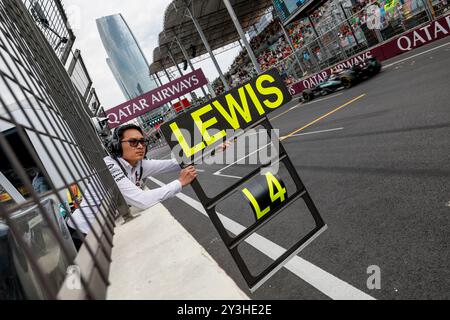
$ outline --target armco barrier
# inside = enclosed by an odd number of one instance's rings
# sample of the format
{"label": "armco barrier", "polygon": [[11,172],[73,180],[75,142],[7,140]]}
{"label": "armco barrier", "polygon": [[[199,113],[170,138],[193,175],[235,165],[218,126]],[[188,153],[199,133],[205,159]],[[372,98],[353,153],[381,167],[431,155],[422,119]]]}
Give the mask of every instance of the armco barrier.
{"label": "armco barrier", "polygon": [[337,70],[353,66],[354,64],[367,58],[374,57],[381,61],[387,60],[425,45],[446,37],[450,34],[450,14],[446,14],[438,19],[397,36],[356,55],[348,59],[338,63],[311,76],[302,79],[298,82],[289,87],[290,93],[294,96],[300,94],[303,90],[311,88],[325,80],[325,78],[331,74],[333,70]]}

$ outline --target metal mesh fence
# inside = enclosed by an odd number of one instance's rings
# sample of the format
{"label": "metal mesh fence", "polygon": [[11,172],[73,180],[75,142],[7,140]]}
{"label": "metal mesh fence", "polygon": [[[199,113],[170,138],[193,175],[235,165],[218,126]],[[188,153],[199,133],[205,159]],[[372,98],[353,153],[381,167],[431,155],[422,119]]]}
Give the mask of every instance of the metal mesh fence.
{"label": "metal mesh fence", "polygon": [[356,10],[337,5],[331,12],[329,16],[318,19],[310,18],[306,25],[308,31],[304,33],[304,37],[301,42],[290,44],[295,48],[290,55],[275,65],[286,80],[287,85],[306,75],[313,74],[333,65],[384,41],[388,40],[397,35],[423,24],[444,13],[448,10],[448,5],[443,5],[441,1],[433,1],[433,7],[425,0],[406,1],[402,6],[399,1],[396,6],[387,11],[380,19],[381,25],[373,26],[370,20],[374,18],[371,8],[379,3],[375,0],[360,10]]}
{"label": "metal mesh fence", "polygon": [[70,27],[63,6],[59,0],[23,0],[25,5],[50,45],[57,54],[58,57],[64,64],[68,58],[72,47],[75,40],[75,36]]}
{"label": "metal mesh fence", "polygon": [[[0,285],[0,299],[63,299],[67,298],[84,299],[100,299],[105,298],[115,221],[119,214],[124,214],[129,210],[103,160],[106,154],[86,111],[87,107],[71,81],[63,65],[24,4],[18,0],[0,0],[0,194],[0,258],[2,270]],[[89,221],[91,232],[86,238],[80,252],[76,252],[65,222],[70,219],[77,230],[77,234],[82,237],[79,227],[71,217],[70,200],[76,208],[78,196],[85,197],[88,186],[99,202],[87,202],[85,206],[79,208],[85,217],[87,208],[98,212],[93,226]],[[80,287],[66,282],[74,279],[68,270],[79,270]]]}
{"label": "metal mesh fence", "polygon": [[433,0],[432,3],[432,8],[431,8],[435,16],[438,17],[450,11],[450,2],[447,0]]}

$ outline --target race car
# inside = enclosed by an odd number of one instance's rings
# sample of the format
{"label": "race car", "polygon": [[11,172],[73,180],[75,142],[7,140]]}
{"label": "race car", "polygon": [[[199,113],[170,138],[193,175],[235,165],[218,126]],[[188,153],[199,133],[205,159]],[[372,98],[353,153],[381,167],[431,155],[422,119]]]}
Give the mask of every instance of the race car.
{"label": "race car", "polygon": [[360,82],[377,74],[381,71],[381,63],[375,58],[369,58],[358,64],[356,64],[351,68],[341,70],[333,73],[325,79],[325,81],[310,89],[307,89],[302,92],[303,101],[308,102],[312,100],[317,96],[321,96],[332,93],[341,88],[349,88]]}

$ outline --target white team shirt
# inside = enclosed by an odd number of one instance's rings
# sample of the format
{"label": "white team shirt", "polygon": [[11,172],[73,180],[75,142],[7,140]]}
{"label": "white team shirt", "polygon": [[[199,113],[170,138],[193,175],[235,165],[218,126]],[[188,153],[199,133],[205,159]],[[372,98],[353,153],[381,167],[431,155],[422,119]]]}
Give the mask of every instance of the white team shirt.
{"label": "white team shirt", "polygon": [[[141,179],[158,174],[180,171],[181,169],[175,159],[169,160],[141,160],[134,168],[125,160],[121,158],[115,160],[108,155],[104,160],[125,200],[130,205],[142,210],[148,209],[156,204],[174,196],[182,190],[182,185],[178,179],[160,188],[148,190],[143,190],[135,184],[137,183],[142,184],[142,181],[138,181],[142,165],[142,175]],[[102,199],[98,196],[99,191],[94,192],[90,189],[95,187],[90,183],[85,193],[79,208],[73,212],[72,217],[82,232],[86,234],[90,231],[88,223],[84,218],[81,212],[80,208],[82,208],[88,220],[93,224],[95,221],[95,216],[98,212]],[[71,228],[76,229],[70,218],[67,223]],[[126,176],[117,163],[118,160],[126,171]]]}

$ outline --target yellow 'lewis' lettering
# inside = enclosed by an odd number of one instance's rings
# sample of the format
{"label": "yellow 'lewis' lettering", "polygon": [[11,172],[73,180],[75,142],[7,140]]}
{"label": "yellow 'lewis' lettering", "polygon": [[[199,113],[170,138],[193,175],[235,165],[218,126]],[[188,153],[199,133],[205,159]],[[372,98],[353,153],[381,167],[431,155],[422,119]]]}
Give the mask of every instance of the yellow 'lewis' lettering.
{"label": "yellow 'lewis' lettering", "polygon": [[246,84],[245,87],[251,99],[255,105],[256,108],[258,112],[261,116],[265,114],[266,113],[261,103],[257,97],[254,90],[251,85],[252,84]]}
{"label": "yellow 'lewis' lettering", "polygon": [[273,102],[272,102],[268,99],[267,99],[263,101],[266,107],[270,108],[271,109],[275,109],[281,106],[283,102],[283,94],[281,90],[279,88],[275,87],[268,87],[266,88],[262,86],[263,82],[268,82],[272,83],[276,81],[275,80],[271,75],[267,74],[264,74],[257,78],[256,83],[256,87],[259,93],[263,95],[276,95],[277,99]]}
{"label": "yellow 'lewis' lettering", "polygon": [[207,129],[217,123],[217,118],[214,117],[206,121],[202,121],[200,117],[205,114],[213,110],[211,105],[209,104],[204,107],[192,113],[191,115],[196,125],[199,129],[201,134],[205,141],[207,145],[210,145],[226,136],[225,129],[212,136],[208,133]]}
{"label": "yellow 'lewis' lettering", "polygon": [[[283,94],[283,90],[277,87],[277,83],[276,76],[269,74],[262,74],[256,78],[254,82],[247,84],[227,94],[222,98],[214,100],[208,104],[186,115],[190,117],[194,122],[194,128],[198,129],[201,135],[203,141],[191,147],[176,122],[169,124],[172,133],[178,141],[185,155],[189,158],[221,140],[226,138],[226,129],[231,129],[237,130],[247,126],[253,122],[259,119],[269,112],[282,106],[286,99]],[[268,181],[273,182],[272,192],[276,187],[279,192],[272,194],[276,197],[282,199],[284,195],[280,190],[273,177],[268,177]],[[183,118],[179,123],[189,122],[190,119]],[[197,136],[194,132],[190,132],[191,135]],[[191,130],[193,126],[188,126]]]}
{"label": "yellow 'lewis' lettering", "polygon": [[188,158],[197,153],[201,151],[206,147],[204,142],[202,142],[198,144],[193,147],[190,147],[186,141],[177,124],[176,122],[170,124],[170,127],[172,131],[179,143],[182,148],[183,151]]}
{"label": "yellow 'lewis' lettering", "polygon": [[243,119],[248,123],[252,121],[252,118],[247,99],[244,87],[238,89],[241,102],[241,106],[231,94],[225,96],[227,104],[229,109],[229,114],[225,109],[217,100],[212,103],[219,112],[227,121],[233,128],[235,131],[241,127],[239,120],[237,116],[236,109]]}

